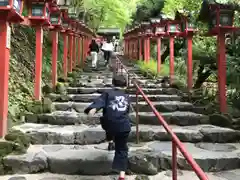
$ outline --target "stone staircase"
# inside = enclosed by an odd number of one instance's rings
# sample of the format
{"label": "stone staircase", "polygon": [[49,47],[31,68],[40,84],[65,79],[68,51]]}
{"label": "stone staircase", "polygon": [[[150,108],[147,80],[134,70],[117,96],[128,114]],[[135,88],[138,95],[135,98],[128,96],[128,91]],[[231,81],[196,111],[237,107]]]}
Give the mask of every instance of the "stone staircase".
{"label": "stone staircase", "polygon": [[[17,175],[1,176],[0,180],[6,180],[12,178],[20,179],[43,180],[68,180],[113,179],[118,177],[111,172],[111,163],[115,152],[107,152],[107,143],[105,142],[105,133],[101,128],[99,121],[100,113],[93,117],[89,117],[83,113],[84,108],[90,104],[91,100],[95,98],[111,86],[112,72],[104,68],[102,60],[100,63],[101,70],[92,71],[89,65],[89,61],[83,73],[79,74],[78,83],[73,87],[67,89],[68,94],[63,98],[58,94],[51,94],[50,96],[54,103],[56,111],[52,113],[31,115],[26,116],[26,123],[18,126],[14,126],[13,129],[20,130],[30,136],[34,141],[25,155],[8,155],[3,160],[4,165]],[[179,90],[170,88],[162,88],[160,83],[143,77],[139,74],[137,70],[134,70],[142,80],[139,82],[144,91],[165,119],[170,125],[172,129],[184,144],[188,151],[194,158],[203,170],[207,172],[210,180],[236,180],[240,179],[240,146],[238,142],[240,137],[240,132],[231,129],[213,126],[209,122],[208,116],[201,114],[197,114],[193,105],[187,102],[183,102],[182,94]],[[130,175],[126,179],[134,179],[139,174],[147,175],[151,179],[164,179],[168,180],[172,179],[171,174],[171,144],[171,138],[166,132],[152,112],[141,96],[139,98],[139,122],[140,144],[136,144],[136,127],[132,125],[132,131],[129,138],[129,169]],[[178,179],[183,180],[193,180],[198,179],[180,152],[178,156],[179,175]],[[128,90],[132,100],[133,110],[135,107],[135,103],[136,99],[134,86]],[[131,112],[132,121],[135,122],[135,112]]]}

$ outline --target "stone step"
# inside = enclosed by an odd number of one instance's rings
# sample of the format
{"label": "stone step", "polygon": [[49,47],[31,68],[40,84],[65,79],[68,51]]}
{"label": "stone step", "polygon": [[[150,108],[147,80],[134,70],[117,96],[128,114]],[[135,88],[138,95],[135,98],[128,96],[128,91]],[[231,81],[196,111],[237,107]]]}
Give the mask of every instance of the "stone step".
{"label": "stone step", "polygon": [[[187,102],[175,101],[164,101],[160,102],[153,102],[154,105],[156,109],[160,112],[165,112],[184,111],[190,111],[194,108],[192,104]],[[83,103],[77,102],[54,102],[53,104],[56,110],[59,111],[71,111],[73,110],[77,112],[83,112],[85,108],[89,106],[92,103],[82,102]],[[144,102],[138,102],[139,112],[152,112],[152,109]],[[133,108],[136,109],[136,104],[134,103],[132,103]]]}
{"label": "stone step", "polygon": [[[69,87],[67,90],[69,94],[86,94],[97,93],[101,93],[112,88],[108,87],[94,87],[96,88],[90,87]],[[172,88],[144,88],[142,89],[145,94],[149,94],[153,95],[160,94],[166,94],[170,95],[177,94],[181,95],[180,91],[176,89]],[[130,94],[136,94],[136,88],[131,88],[133,89],[127,89],[126,91]]]}
{"label": "stone step", "polygon": [[[116,175],[104,175],[106,176],[98,175],[87,176],[81,175],[68,175],[49,173],[26,174],[25,174],[20,173],[16,175],[10,175],[0,176],[0,180],[111,180],[116,179],[119,177]],[[233,170],[226,171],[212,172],[206,172],[206,174],[210,180],[236,180],[240,179],[240,169],[235,169]],[[170,180],[172,173],[170,170],[165,170],[167,171],[162,171],[155,175],[126,175],[126,179],[129,180],[143,179],[154,180]],[[178,168],[178,180],[199,180],[199,179],[196,174],[192,171],[180,170]],[[28,166],[32,168],[32,165]],[[30,164],[29,161],[28,164]]]}
{"label": "stone step", "polygon": [[[76,145],[34,145],[29,148],[26,154],[20,155],[9,155],[3,158],[3,162],[6,169],[11,169],[13,173],[27,173],[48,172],[60,174],[75,175],[103,175],[112,174],[111,166],[114,155],[114,151],[110,152],[106,150],[108,144],[105,143],[97,145],[86,145],[82,146]],[[128,167],[130,172],[151,175],[155,175],[162,171],[162,169],[166,170],[171,169],[172,157],[172,141],[164,142],[154,141],[152,142],[144,143],[136,145],[137,144],[129,144],[129,165]],[[183,143],[183,144],[202,169],[207,172],[217,172],[227,170],[231,170],[239,168],[240,159],[239,155],[240,151],[240,145],[237,143],[222,144],[204,143]],[[178,168],[182,170],[192,170],[180,152],[178,152],[177,158]]]}
{"label": "stone step", "polygon": [[[105,87],[111,87],[112,85],[112,80],[109,80],[104,82],[104,81],[100,79],[97,79],[91,82],[89,82],[85,81],[84,83],[83,79],[81,82],[78,82],[70,83],[70,86],[75,87],[96,87],[100,88]],[[162,84],[149,83],[147,84],[141,84],[140,87],[143,88],[159,88],[166,87]],[[131,88],[135,88],[135,85],[132,83],[130,83],[129,86]]]}
{"label": "stone step", "polygon": [[[63,96],[65,95],[57,94],[50,94],[49,97],[50,97],[52,101],[57,102],[66,102],[70,101],[77,102],[91,102],[95,99],[99,97],[102,94],[98,93],[94,93],[90,94],[70,94]],[[147,95],[150,101],[181,101],[182,99],[183,98],[177,95]],[[136,102],[136,95],[130,95],[130,98],[131,102]],[[142,97],[144,96],[139,95],[138,97],[138,101],[142,101],[146,100]]]}
{"label": "stone step", "polygon": [[[102,113],[98,113],[95,115],[90,117],[83,113],[79,113],[67,111],[57,111],[52,113],[46,114],[26,114],[25,119],[26,122],[35,123],[43,123],[55,125],[65,125],[84,124],[89,125],[100,124],[100,118],[102,115]],[[198,114],[190,112],[185,112],[175,111],[177,112],[165,113],[161,113],[161,114],[167,123],[172,124],[183,126],[187,126],[201,124],[209,124],[209,117],[201,114]],[[156,117],[152,112],[139,112],[139,123],[142,124],[157,125],[161,125],[159,121]],[[136,124],[136,117],[136,113],[132,112],[134,113],[130,113],[130,117],[132,121],[132,123]]]}
{"label": "stone step", "polygon": [[[81,144],[79,145],[88,144],[97,144],[105,141],[105,132],[100,125],[89,126],[84,124],[78,125],[53,125],[45,124],[25,123],[25,124],[14,126],[13,129],[19,130],[23,132],[28,134],[31,138],[33,144]],[[239,140],[240,135],[239,131],[234,130],[227,128],[223,128],[211,125],[182,126],[170,125],[174,133],[178,136],[181,141],[186,142],[209,142],[218,143],[235,142]],[[146,125],[139,125],[139,133],[140,141],[145,142],[156,140],[165,141],[169,141],[171,138],[166,132],[162,126]],[[129,137],[130,142],[136,142],[136,127],[132,127],[132,130]]]}
{"label": "stone step", "polygon": [[[68,175],[49,173],[26,174],[22,174],[21,172],[23,168],[20,168],[19,172],[21,173],[14,175],[10,175],[0,176],[0,180],[110,180],[117,179],[119,175],[104,175],[106,176],[98,175],[90,175],[86,176],[82,175]],[[225,171],[213,172],[206,172],[206,174],[210,180],[236,180],[240,179],[240,169],[236,169],[234,170]],[[126,175],[126,179],[129,180],[143,179],[154,180],[170,180],[172,172],[169,170],[165,170],[167,171],[162,171],[155,175]],[[181,170],[178,169],[178,180],[199,180],[199,179],[195,173],[191,171]],[[28,167],[32,167],[33,165],[32,164]],[[29,161],[28,164],[30,164]]]}

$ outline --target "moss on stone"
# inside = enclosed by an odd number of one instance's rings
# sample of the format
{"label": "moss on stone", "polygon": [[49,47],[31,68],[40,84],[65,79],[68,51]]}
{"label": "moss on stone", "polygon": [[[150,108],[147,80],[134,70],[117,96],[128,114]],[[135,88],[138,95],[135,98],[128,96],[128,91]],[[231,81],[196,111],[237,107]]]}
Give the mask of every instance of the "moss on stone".
{"label": "moss on stone", "polygon": [[26,107],[26,109],[27,111],[32,113],[35,114],[39,114],[43,113],[43,111],[42,102],[40,101],[36,101],[32,100],[34,101],[28,103]]}
{"label": "moss on stone", "polygon": [[23,152],[23,149],[27,149],[29,147],[30,143],[30,137],[24,133],[19,130],[16,130],[12,129],[12,131],[11,129],[5,137],[5,140],[10,141],[15,143],[14,150],[17,151]]}
{"label": "moss on stone", "polygon": [[56,91],[55,92],[59,94],[66,94],[67,92],[66,91],[67,87],[66,89],[66,84],[64,83],[58,82],[56,86]]}
{"label": "moss on stone", "polygon": [[42,101],[42,105],[43,113],[50,113],[54,111],[55,109],[53,104],[50,98],[44,97]]}
{"label": "moss on stone", "polygon": [[46,85],[42,87],[42,91],[43,95],[47,95],[53,92],[53,89],[51,85],[47,84]]}

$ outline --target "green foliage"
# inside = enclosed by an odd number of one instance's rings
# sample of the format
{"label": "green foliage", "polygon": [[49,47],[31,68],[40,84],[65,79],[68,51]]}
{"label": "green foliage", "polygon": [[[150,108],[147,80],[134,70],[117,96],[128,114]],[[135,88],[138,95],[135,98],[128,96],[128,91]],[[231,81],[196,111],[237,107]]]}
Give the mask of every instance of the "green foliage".
{"label": "green foliage", "polygon": [[75,7],[76,6],[80,12],[84,12],[84,16],[83,18],[86,22],[93,30],[97,31],[99,27],[117,27],[123,30],[126,25],[131,22],[131,16],[134,11],[135,13],[137,1],[139,0],[100,0],[102,1],[94,0],[77,0],[73,1],[73,3]]}
{"label": "green foliage", "polygon": [[169,66],[167,64],[163,64],[161,65],[161,69],[160,74],[157,73],[157,62],[154,60],[150,60],[149,63],[144,62],[146,61],[139,60],[138,62],[137,60],[137,65],[138,65],[142,72],[146,73],[149,72],[149,73],[151,72],[153,76],[158,76],[158,75],[164,76],[168,76],[169,74]]}

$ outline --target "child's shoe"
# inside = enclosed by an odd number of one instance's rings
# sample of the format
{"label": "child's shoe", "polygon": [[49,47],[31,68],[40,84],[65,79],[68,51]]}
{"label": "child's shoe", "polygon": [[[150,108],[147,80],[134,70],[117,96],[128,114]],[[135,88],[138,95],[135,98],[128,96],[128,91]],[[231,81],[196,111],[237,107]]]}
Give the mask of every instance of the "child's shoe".
{"label": "child's shoe", "polygon": [[121,177],[120,176],[118,180],[125,180],[125,178]]}
{"label": "child's shoe", "polygon": [[110,142],[108,145],[108,151],[111,151],[115,150],[115,146],[113,142]]}

